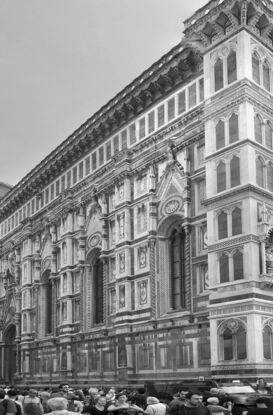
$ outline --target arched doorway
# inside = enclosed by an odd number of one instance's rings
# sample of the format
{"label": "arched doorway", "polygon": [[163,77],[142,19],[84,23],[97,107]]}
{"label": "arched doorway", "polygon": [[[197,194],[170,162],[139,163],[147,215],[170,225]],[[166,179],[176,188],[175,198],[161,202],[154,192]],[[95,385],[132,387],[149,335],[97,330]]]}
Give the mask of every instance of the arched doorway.
{"label": "arched doorway", "polygon": [[16,326],[12,323],[7,329],[4,334],[5,349],[4,350],[4,380],[6,384],[10,384],[13,383],[14,375],[16,371],[16,353],[17,353],[15,340],[16,332]]}

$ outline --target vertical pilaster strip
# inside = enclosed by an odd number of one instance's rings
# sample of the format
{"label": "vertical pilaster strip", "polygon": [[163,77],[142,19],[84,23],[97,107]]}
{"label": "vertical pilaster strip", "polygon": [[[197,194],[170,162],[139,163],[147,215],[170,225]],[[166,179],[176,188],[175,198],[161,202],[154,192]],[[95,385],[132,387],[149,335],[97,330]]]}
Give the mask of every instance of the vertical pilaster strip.
{"label": "vertical pilaster strip", "polygon": [[84,292],[85,294],[84,285],[84,267],[82,266],[81,265],[79,269],[80,273],[80,331],[84,331],[85,327],[84,321],[85,323],[84,312]]}
{"label": "vertical pilaster strip", "polygon": [[149,240],[150,244],[150,263],[151,279],[150,284],[151,282],[151,300],[152,314],[152,318],[156,318],[156,268],[155,259],[156,261],[155,254],[155,249],[156,241],[155,237],[151,237]]}
{"label": "vertical pilaster strip", "polygon": [[107,259],[105,258],[102,259],[103,263],[103,294],[104,292],[103,299],[104,297],[103,306],[103,320],[104,324],[108,324],[107,319],[108,301],[108,297],[107,282]]}
{"label": "vertical pilaster strip", "polygon": [[193,295],[192,288],[193,290],[192,283],[192,276],[191,255],[191,230],[190,225],[186,225],[184,226],[185,236],[185,255],[186,259],[185,264],[186,284],[185,283],[186,293],[186,307],[191,313],[192,315],[193,311]]}
{"label": "vertical pilaster strip", "polygon": [[[16,334],[15,343],[16,341],[16,361],[15,365],[16,369],[16,376],[20,376],[19,375],[21,371],[21,356],[20,352],[21,330],[20,331],[21,325],[21,317],[20,312],[16,312],[15,316]],[[19,292],[16,296],[17,297],[16,299],[18,302],[18,296],[20,296]]]}

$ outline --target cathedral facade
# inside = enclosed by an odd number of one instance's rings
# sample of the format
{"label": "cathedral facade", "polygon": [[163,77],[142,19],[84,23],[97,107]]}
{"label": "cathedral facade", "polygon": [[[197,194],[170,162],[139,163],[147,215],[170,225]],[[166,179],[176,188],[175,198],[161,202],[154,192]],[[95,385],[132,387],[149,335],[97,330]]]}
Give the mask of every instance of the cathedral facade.
{"label": "cathedral facade", "polygon": [[212,0],[186,21],[183,40],[157,61],[83,124],[16,185],[0,198],[0,383],[48,385],[63,381],[76,385],[141,385],[146,381],[173,382],[185,379],[211,378],[240,379],[273,378],[273,55],[273,3],[268,0]]}

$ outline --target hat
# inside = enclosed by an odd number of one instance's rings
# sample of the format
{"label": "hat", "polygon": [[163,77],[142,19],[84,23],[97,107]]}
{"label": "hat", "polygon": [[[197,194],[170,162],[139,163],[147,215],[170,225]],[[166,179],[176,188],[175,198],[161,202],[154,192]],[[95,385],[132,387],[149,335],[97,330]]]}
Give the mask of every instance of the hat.
{"label": "hat", "polygon": [[155,404],[159,403],[159,400],[155,397],[153,397],[149,396],[151,397],[147,397],[147,402],[148,406],[150,404]]}
{"label": "hat", "polygon": [[219,404],[219,399],[216,397],[211,397],[207,399],[207,403],[211,404],[215,404],[215,405]]}

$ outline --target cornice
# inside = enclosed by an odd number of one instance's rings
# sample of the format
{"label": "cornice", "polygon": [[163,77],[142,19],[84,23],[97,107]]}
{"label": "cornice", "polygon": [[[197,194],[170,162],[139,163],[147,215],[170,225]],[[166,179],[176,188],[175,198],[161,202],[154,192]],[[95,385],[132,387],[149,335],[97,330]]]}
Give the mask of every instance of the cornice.
{"label": "cornice", "polygon": [[243,185],[237,186],[235,188],[229,189],[225,191],[218,194],[213,195],[213,197],[205,199],[202,203],[203,205],[208,207],[212,209],[221,205],[221,203],[227,204],[227,199],[240,195],[240,199],[241,201],[244,197],[248,197],[250,193],[262,197],[263,199],[266,198],[272,200],[272,192],[265,189],[260,188],[252,184]]}
{"label": "cornice", "polygon": [[234,237],[224,241],[220,241],[217,243],[213,244],[208,247],[208,253],[211,253],[217,251],[228,250],[232,250],[236,248],[240,245],[243,245],[249,242],[254,242],[258,243],[260,242],[259,238],[255,235],[243,235],[245,236],[241,236],[234,238]]}
{"label": "cornice", "polygon": [[199,71],[201,63],[201,56],[189,48],[178,44],[145,71],[90,118],[54,150],[39,164],[16,185],[12,189],[9,193],[0,200],[0,213],[5,214],[10,213],[36,194],[44,187],[57,177],[70,166],[111,135],[131,121],[142,112],[177,88],[177,86],[190,80],[193,75]]}
{"label": "cornice", "polygon": [[194,47],[203,53],[208,51],[237,33],[242,30],[246,30],[258,39],[262,44],[266,45],[269,49],[273,49],[273,8],[271,0],[254,0],[250,1],[242,0],[212,0],[203,7],[198,10],[188,19],[184,21],[184,35],[183,44]]}
{"label": "cornice", "polygon": [[204,117],[204,122],[210,121],[211,119],[219,117],[232,112],[238,110],[240,105],[245,102],[248,102],[256,108],[258,108],[273,118],[273,111],[272,104],[273,96],[258,85],[249,79],[246,78],[236,82],[213,96],[210,101],[205,104]]}

